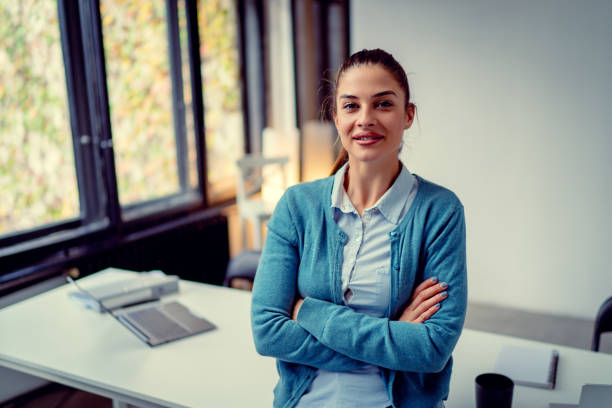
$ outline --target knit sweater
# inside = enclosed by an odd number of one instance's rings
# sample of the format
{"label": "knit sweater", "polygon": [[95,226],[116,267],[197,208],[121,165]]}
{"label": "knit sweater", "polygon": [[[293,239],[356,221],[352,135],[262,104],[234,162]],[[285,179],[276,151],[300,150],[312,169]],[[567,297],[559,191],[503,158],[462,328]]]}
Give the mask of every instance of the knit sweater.
{"label": "knit sweater", "polygon": [[[280,200],[268,225],[268,232],[254,283],[251,314],[252,327],[256,349],[260,354],[277,358],[277,368],[280,379],[274,391],[274,407],[293,407],[312,381],[317,368],[335,371],[351,371],[369,363],[379,366],[387,392],[394,407],[431,408],[448,396],[452,362],[451,354],[458,340],[464,322],[467,300],[467,279],[465,253],[465,225],[462,204],[451,191],[418,177],[419,190],[406,216],[389,235],[391,250],[391,301],[385,317],[379,318],[356,312],[343,304],[341,289],[342,252],[347,236],[334,222],[330,200],[333,177],[297,185],[288,189]],[[448,283],[448,298],[441,303],[441,308],[425,323],[415,324],[396,320],[410,301],[414,288],[424,280],[433,277]],[[290,318],[297,298],[304,298],[296,323]]]}

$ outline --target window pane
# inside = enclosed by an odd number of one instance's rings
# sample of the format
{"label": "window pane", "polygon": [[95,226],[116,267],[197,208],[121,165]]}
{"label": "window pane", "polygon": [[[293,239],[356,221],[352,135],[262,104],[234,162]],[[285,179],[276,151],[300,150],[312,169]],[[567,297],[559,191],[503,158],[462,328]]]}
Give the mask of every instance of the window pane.
{"label": "window pane", "polygon": [[190,187],[194,188],[198,188],[197,157],[197,152],[195,144],[196,139],[192,100],[191,81],[189,59],[189,50],[185,1],[179,0],[178,5],[179,30],[181,53],[184,103],[185,109],[186,132],[188,151],[188,178]]}
{"label": "window pane", "polygon": [[240,86],[238,42],[237,44],[238,31],[236,15],[235,2],[230,0],[198,0],[198,13],[201,47],[200,51],[204,98],[206,135],[208,191],[212,200],[221,196],[225,197],[235,191],[236,167],[236,160],[244,154],[244,136]]}
{"label": "window pane", "polygon": [[69,119],[64,67],[62,55],[56,1],[0,1],[0,235],[78,216],[80,211]]}
{"label": "window pane", "polygon": [[101,0],[100,6],[107,75],[107,81],[119,196],[122,205],[155,198],[178,192],[179,187],[176,146],[174,133],[172,95],[167,34],[166,11],[165,1],[113,0]]}

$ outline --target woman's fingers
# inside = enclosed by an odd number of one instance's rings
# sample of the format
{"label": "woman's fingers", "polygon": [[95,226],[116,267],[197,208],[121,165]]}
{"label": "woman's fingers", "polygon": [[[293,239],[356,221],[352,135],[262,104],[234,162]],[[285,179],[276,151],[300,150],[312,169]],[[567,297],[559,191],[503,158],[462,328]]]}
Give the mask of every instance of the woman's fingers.
{"label": "woman's fingers", "polygon": [[448,292],[446,291],[435,294],[431,297],[427,299],[417,306],[414,310],[414,315],[419,316],[428,311],[432,307],[441,302],[448,297]]}
{"label": "woman's fingers", "polygon": [[401,321],[406,321],[416,323],[422,323],[431,317],[439,308],[442,301],[448,297],[447,287],[449,286],[444,282],[438,283],[436,278],[430,278],[421,283],[415,290],[410,303],[405,309],[399,319]]}
{"label": "woman's fingers", "polygon": [[414,323],[422,323],[426,321],[438,311],[440,307],[440,303],[436,303],[436,304],[430,307],[424,312],[420,315],[414,321]]}
{"label": "woman's fingers", "polygon": [[433,287],[438,281],[437,277],[433,277],[428,279],[427,279],[421,283],[421,284],[416,287],[413,293],[412,299],[414,300],[418,295],[427,289]]}
{"label": "woman's fingers", "polygon": [[418,286],[413,295],[410,304],[415,307],[422,302],[443,291],[449,286],[446,282],[442,282],[438,284],[431,284],[434,282],[428,282],[429,279],[424,282],[425,283],[429,283],[429,285],[424,285],[422,284]]}
{"label": "woman's fingers", "polygon": [[417,289],[421,288],[417,293],[416,289],[408,308],[413,310],[417,308],[421,304],[429,299],[442,292],[446,290],[448,286],[446,282],[440,282],[442,283],[425,286],[419,285]]}

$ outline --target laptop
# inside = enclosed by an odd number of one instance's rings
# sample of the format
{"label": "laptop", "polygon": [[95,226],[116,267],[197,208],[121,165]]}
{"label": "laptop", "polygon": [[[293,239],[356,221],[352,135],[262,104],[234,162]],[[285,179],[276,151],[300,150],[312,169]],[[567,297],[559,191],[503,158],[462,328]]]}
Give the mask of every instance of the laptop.
{"label": "laptop", "polygon": [[612,407],[612,384],[584,384],[582,387],[580,399],[580,403],[577,407],[584,408],[597,408]]}
{"label": "laptop", "polygon": [[[165,302],[154,301],[114,310],[105,309],[106,311],[144,342],[152,347],[156,346],[215,329],[216,325],[203,318],[196,316],[186,307],[177,301]],[[83,288],[68,276],[68,281],[72,283],[78,290],[99,301],[94,295]]]}

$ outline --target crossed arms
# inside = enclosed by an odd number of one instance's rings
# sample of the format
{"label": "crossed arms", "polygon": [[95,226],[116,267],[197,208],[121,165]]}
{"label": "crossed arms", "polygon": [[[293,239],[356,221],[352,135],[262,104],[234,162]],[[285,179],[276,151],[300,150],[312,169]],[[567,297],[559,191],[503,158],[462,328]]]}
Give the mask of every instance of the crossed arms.
{"label": "crossed arms", "polygon": [[[302,301],[296,292],[298,270],[300,259],[296,242],[287,230],[270,225],[254,285],[252,307],[252,325],[256,349],[261,354],[275,357],[281,360],[333,371],[350,371],[369,363],[393,370],[420,372],[437,372],[444,368],[457,341],[463,324],[466,298],[465,271],[465,234],[462,208],[448,215],[429,244],[424,258],[423,275],[426,279],[409,294],[399,294],[408,303],[394,319],[373,317],[356,312],[349,307],[324,300],[307,297]],[[280,202],[277,211],[289,211]],[[441,283],[448,283],[448,288],[430,278],[435,276]],[[435,307],[445,298],[442,308]]]}

